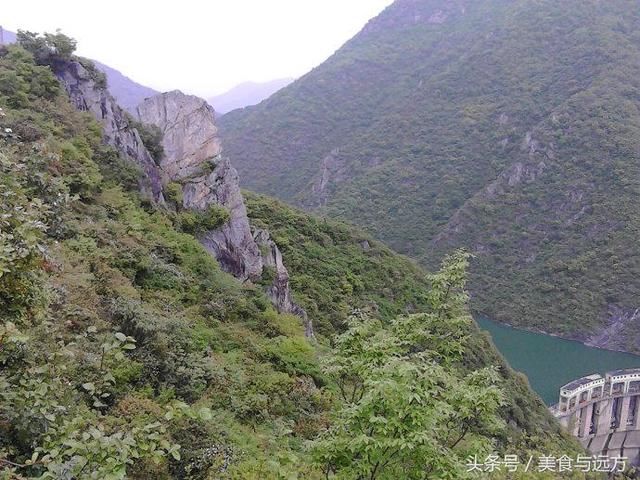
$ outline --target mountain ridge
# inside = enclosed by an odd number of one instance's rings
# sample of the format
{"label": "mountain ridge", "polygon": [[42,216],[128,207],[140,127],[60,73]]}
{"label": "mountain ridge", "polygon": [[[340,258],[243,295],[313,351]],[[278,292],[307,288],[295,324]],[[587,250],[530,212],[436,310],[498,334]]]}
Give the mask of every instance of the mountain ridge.
{"label": "mountain ridge", "polygon": [[249,81],[238,84],[227,91],[209,98],[208,101],[215,109],[219,113],[223,115],[233,110],[250,106],[255,105],[266,99],[279,90],[292,83],[295,79],[287,77],[264,82],[253,82]]}
{"label": "mountain ridge", "polygon": [[[160,93],[150,87],[145,86],[131,79],[118,70],[100,62],[92,60],[96,67],[106,75],[110,92],[116,99],[119,105],[130,113],[134,113],[138,104],[142,102],[145,98],[153,96]],[[16,33],[7,30],[3,30],[5,43],[16,43]]]}

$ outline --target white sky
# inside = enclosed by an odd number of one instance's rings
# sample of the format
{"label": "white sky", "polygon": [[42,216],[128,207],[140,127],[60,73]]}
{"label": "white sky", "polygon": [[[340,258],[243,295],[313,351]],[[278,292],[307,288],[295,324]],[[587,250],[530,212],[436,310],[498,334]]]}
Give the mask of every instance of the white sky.
{"label": "white sky", "polygon": [[59,29],[78,40],[78,54],[98,60],[120,71],[138,82],[161,91],[176,89],[206,97],[223,92],[243,81],[263,81],[286,77],[299,77],[322,62],[363,27],[368,20],[382,11],[393,0],[178,0],[174,2],[142,0],[0,0],[0,26],[15,32],[18,28],[40,32]]}

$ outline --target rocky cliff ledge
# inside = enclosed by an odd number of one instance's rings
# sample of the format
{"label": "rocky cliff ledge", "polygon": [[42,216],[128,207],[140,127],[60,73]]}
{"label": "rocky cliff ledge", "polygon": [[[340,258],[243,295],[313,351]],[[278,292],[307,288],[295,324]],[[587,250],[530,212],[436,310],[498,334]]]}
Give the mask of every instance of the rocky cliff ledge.
{"label": "rocky cliff ledge", "polygon": [[221,149],[214,120],[215,111],[203,99],[175,91],[152,96],[137,107],[137,116],[141,122],[158,127],[162,133],[164,153],[159,165],[169,180],[182,186],[183,208],[204,211],[209,205],[220,205],[230,213],[230,220],[220,228],[201,235],[200,240],[207,249],[214,254],[226,271],[243,280],[257,280],[262,275],[263,263],[259,249],[253,238],[239,186],[238,175],[227,159],[221,156]]}
{"label": "rocky cliff ledge", "polygon": [[221,206],[229,212],[229,220],[219,228],[203,233],[198,239],[218,260],[223,269],[243,281],[261,279],[266,268],[273,270],[274,280],[267,293],[279,312],[292,313],[302,318],[307,336],[313,337],[312,325],[303,309],[292,301],[288,274],[278,247],[262,229],[252,232],[239,186],[238,173],[222,155],[213,109],[205,100],[176,91],[160,94],[145,100],[136,110],[141,122],[157,126],[163,133],[164,157],[156,161],[146,148],[138,132],[123,109],[118,105],[101,80],[98,72],[78,61],[60,61],[52,67],[77,109],[91,113],[103,125],[104,141],[140,168],[144,174],[140,181],[141,191],[151,197],[156,203],[165,204],[164,188],[168,182],[178,183],[182,189],[182,208],[202,211],[213,205]]}
{"label": "rocky cliff ledge", "polygon": [[169,180],[180,184],[182,188],[182,208],[204,211],[210,205],[222,206],[229,211],[230,220],[221,227],[200,236],[200,241],[218,260],[224,269],[242,280],[258,280],[266,268],[273,270],[274,280],[267,292],[278,311],[296,314],[304,320],[307,336],[313,336],[313,330],[304,310],[292,301],[288,273],[277,245],[270,239],[268,231],[260,230],[252,232],[239,186],[238,174],[226,158],[221,155],[221,147],[215,124],[215,111],[205,100],[175,90],[146,99],[137,109],[138,118],[142,123],[158,126],[163,135],[164,156],[160,162],[160,167]]}
{"label": "rocky cliff ledge", "polygon": [[78,110],[90,112],[103,125],[104,141],[115,148],[121,155],[130,160],[145,172],[140,181],[140,187],[143,193],[150,196],[158,203],[164,203],[162,184],[162,173],[149,152],[144,145],[137,130],[131,126],[127,115],[104,86],[101,85],[97,77],[100,73],[90,71],[78,61],[59,61],[52,65],[54,72],[66,90],[72,102]]}

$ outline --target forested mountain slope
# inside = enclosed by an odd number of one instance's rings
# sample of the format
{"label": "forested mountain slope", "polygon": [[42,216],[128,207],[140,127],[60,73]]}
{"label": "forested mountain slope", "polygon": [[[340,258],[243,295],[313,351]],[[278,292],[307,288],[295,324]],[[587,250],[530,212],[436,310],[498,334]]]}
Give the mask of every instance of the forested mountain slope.
{"label": "forested mountain slope", "polygon": [[[231,478],[236,479],[325,478],[326,470],[350,479],[371,468],[353,444],[350,456],[334,450],[343,421],[361,429],[365,443],[401,442],[399,452],[375,478],[389,478],[412,469],[411,478],[421,478],[426,468],[435,471],[433,478],[464,478],[463,458],[471,452],[578,453],[579,447],[560,428],[522,378],[510,371],[469,320],[464,293],[464,254],[453,256],[439,274],[430,276],[404,258],[348,226],[308,216],[269,199],[249,196],[249,216],[259,228],[269,228],[288,261],[294,295],[318,324],[318,342],[311,342],[304,336],[300,318],[276,312],[263,289],[271,280],[268,275],[242,282],[225,272],[194,235],[198,218],[185,222],[185,212],[172,207],[169,183],[161,185],[165,204],[140,194],[142,170],[103,141],[110,135],[88,112],[77,111],[49,67],[86,65],[88,74],[101,78],[86,60],[73,59],[71,43],[63,36],[27,37],[25,45],[0,48],[0,302],[0,478],[111,479],[186,479]],[[412,421],[405,424],[397,409],[379,410],[375,419],[387,418],[399,428],[391,436],[365,415],[359,424],[347,415],[377,401],[411,409]],[[376,386],[360,399],[341,400],[339,390]],[[353,370],[363,352],[377,359],[366,358],[365,370]],[[349,350],[349,342],[365,339],[358,352]],[[337,350],[328,341],[338,332]],[[106,103],[101,86],[93,92]],[[361,311],[349,319],[352,307]]]}
{"label": "forested mountain slope", "polygon": [[327,61],[262,104],[226,115],[220,124],[226,151],[240,172],[244,187],[279,197],[288,202],[355,222],[398,250],[432,267],[450,249],[465,245],[476,255],[471,271],[472,308],[499,320],[556,333],[612,348],[640,351],[639,326],[640,258],[637,246],[640,174],[640,12],[635,1],[555,0],[397,0]]}

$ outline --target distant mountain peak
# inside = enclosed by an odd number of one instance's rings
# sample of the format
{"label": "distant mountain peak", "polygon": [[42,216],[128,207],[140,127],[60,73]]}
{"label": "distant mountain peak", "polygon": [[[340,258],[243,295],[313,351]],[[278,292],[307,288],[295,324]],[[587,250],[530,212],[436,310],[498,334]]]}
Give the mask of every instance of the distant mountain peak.
{"label": "distant mountain peak", "polygon": [[223,114],[236,109],[258,104],[272,95],[279,90],[293,82],[294,78],[282,78],[264,82],[247,81],[237,85],[226,92],[208,99],[208,101],[218,113]]}

